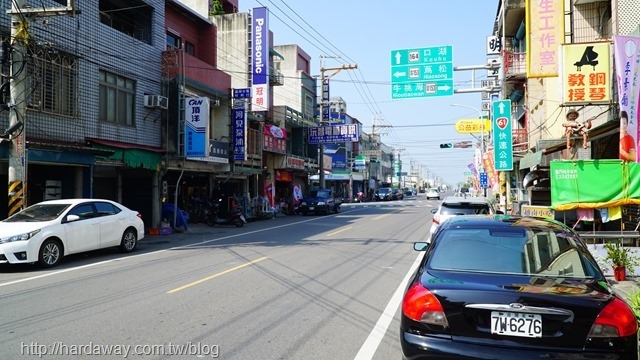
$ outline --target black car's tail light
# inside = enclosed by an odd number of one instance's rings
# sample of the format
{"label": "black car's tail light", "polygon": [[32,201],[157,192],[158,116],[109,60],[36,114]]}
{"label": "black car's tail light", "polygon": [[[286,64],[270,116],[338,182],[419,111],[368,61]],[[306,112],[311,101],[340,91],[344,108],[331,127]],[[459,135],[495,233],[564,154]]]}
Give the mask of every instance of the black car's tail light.
{"label": "black car's tail light", "polygon": [[615,298],[601,310],[590,330],[588,336],[593,337],[625,337],[636,334],[638,330],[638,322],[633,312],[625,302],[619,298]]}
{"label": "black car's tail light", "polygon": [[409,289],[405,295],[402,306],[403,314],[412,320],[424,323],[448,327],[448,322],[441,304],[438,300],[435,295],[419,283],[417,283]]}

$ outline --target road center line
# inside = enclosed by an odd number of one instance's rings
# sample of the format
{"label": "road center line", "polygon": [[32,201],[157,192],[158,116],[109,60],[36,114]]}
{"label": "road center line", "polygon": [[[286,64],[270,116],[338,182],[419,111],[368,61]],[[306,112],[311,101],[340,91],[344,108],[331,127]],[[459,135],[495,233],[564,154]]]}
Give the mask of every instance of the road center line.
{"label": "road center line", "polygon": [[380,343],[384,337],[390,324],[394,318],[396,311],[402,300],[405,288],[410,277],[414,274],[424,255],[424,252],[420,252],[402,281],[399,285],[377,322],[355,357],[354,360],[367,360],[372,359]]}
{"label": "road center line", "polygon": [[352,228],[351,226],[347,227],[346,227],[342,229],[336,231],[332,233],[326,235],[327,237],[332,236],[338,233],[348,230]]}
{"label": "road center line", "polygon": [[171,290],[166,292],[167,294],[171,294],[185,289],[199,284],[215,278],[240,269],[251,265],[263,260],[267,259],[266,255],[265,257],[260,258],[249,262],[221,272],[212,275],[196,281],[187,284]]}
{"label": "road center line", "polygon": [[[300,220],[287,224],[279,225],[261,229],[253,230],[237,234],[229,235],[217,238],[206,240],[191,244],[177,246],[166,249],[159,250],[138,254],[134,254],[122,257],[83,265],[29,277],[15,280],[3,283],[0,283],[0,287],[12,285],[42,278],[56,275],[106,264],[117,262],[127,261],[138,258],[162,253],[170,250],[194,248],[198,246],[233,238],[264,232],[291,226],[298,224],[320,220],[322,217],[309,218],[311,219]],[[355,210],[349,210],[347,211],[342,211],[341,214],[346,214]],[[143,241],[147,241],[151,242],[150,237],[146,237]]]}
{"label": "road center line", "polygon": [[382,214],[384,215],[380,215],[373,218],[371,219],[374,221],[381,219],[389,215],[390,214]]}

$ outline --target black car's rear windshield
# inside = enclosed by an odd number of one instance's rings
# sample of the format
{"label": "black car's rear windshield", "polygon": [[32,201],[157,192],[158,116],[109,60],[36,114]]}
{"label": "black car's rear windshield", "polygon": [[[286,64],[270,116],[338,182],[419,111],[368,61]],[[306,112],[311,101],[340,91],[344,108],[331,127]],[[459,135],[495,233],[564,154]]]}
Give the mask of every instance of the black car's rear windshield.
{"label": "black car's rear windshield", "polygon": [[443,203],[440,210],[440,214],[445,215],[463,215],[486,214],[490,214],[490,208],[488,204],[476,203]]}
{"label": "black car's rear windshield", "polygon": [[325,198],[329,198],[330,196],[330,190],[314,190],[310,192],[310,196],[312,197]]}
{"label": "black car's rear windshield", "polygon": [[549,230],[535,230],[518,228],[508,230],[498,229],[452,229],[443,230],[435,240],[435,246],[429,260],[429,267],[436,270],[451,270],[500,273],[579,278],[594,278],[600,272],[585,247],[580,245],[572,235],[566,232]]}

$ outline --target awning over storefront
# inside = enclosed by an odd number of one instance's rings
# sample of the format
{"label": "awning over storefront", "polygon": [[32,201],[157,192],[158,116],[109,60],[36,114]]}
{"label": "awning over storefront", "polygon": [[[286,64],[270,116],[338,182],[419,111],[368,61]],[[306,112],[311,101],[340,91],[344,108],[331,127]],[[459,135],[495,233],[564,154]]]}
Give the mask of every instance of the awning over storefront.
{"label": "awning over storefront", "polygon": [[161,162],[162,152],[165,150],[158,148],[122,143],[98,139],[87,139],[96,147],[94,148],[112,150],[114,154],[104,157],[103,160],[110,160],[119,162],[124,166],[132,168],[139,168],[153,170],[157,170]]}
{"label": "awning over storefront", "polygon": [[543,152],[539,151],[526,155],[520,159],[519,166],[520,169],[524,169],[529,168],[540,165],[542,161]]}

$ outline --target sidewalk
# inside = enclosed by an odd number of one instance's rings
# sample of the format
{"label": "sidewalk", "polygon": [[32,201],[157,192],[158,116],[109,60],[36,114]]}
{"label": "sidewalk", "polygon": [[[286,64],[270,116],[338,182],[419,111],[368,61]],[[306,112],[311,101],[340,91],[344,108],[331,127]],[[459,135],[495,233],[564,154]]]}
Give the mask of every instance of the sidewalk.
{"label": "sidewalk", "polygon": [[609,283],[611,284],[613,291],[619,295],[624,299],[627,304],[631,306],[631,299],[634,293],[640,291],[640,279],[638,278],[627,277],[627,281],[616,281],[611,277],[610,279],[608,276]]}

